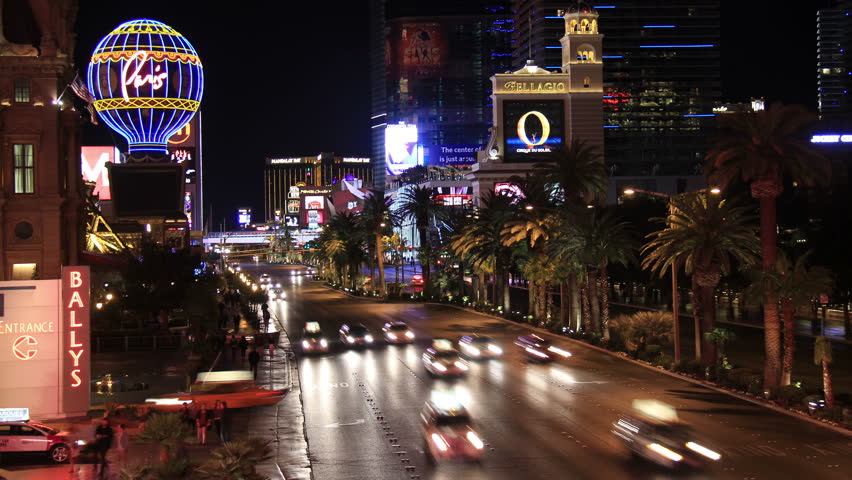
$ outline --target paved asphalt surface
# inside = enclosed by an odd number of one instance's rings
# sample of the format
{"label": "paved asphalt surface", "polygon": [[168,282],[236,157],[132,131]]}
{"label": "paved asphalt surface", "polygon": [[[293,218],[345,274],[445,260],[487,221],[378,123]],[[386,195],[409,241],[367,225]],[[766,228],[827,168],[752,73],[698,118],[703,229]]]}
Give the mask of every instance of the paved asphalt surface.
{"label": "paved asphalt surface", "polygon": [[[446,479],[701,478],[762,479],[779,478],[852,479],[852,439],[832,431],[630,363],[553,336],[555,344],[573,352],[573,358],[550,364],[529,364],[520,357],[511,342],[517,335],[530,332],[520,325],[444,306],[385,303],[345,296],[303,276],[291,275],[295,267],[245,267],[249,274],[268,272],[287,292],[287,301],[278,303],[273,310],[297,346],[304,321],[319,321],[329,340],[336,340],[338,327],[345,322],[364,323],[379,338],[381,325],[388,320],[405,320],[419,339],[410,346],[381,346],[350,352],[334,341],[335,351],[323,356],[299,357],[298,364],[311,466],[314,479]],[[631,458],[609,429],[619,413],[630,413],[632,399],[652,397],[677,407],[680,417],[702,435],[703,443],[721,452],[724,458],[704,471],[668,471]],[[419,414],[432,389],[453,389],[464,399],[486,444],[487,455],[481,465],[461,463],[428,464],[419,429]],[[473,363],[468,377],[452,381],[429,379],[419,357],[434,336],[455,339],[470,332],[491,336],[507,353],[502,360]]]}

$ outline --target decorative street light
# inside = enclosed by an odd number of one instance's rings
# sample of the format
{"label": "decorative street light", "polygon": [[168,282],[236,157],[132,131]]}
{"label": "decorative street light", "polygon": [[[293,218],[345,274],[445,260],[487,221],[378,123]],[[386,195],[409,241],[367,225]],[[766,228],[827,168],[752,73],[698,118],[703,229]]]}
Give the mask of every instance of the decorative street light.
{"label": "decorative street light", "polygon": [[[672,284],[672,306],[674,349],[674,359],[675,363],[679,362],[681,358],[681,349],[679,319],[679,315],[678,274],[678,268],[676,262],[672,262],[671,268]],[[664,193],[651,191],[635,188],[627,188],[623,191],[625,195],[631,196],[637,193],[644,193],[648,195],[666,198],[668,200],[669,214],[669,223],[670,227],[674,214],[674,204],[672,203],[673,195]],[[700,330],[697,324],[698,320],[696,317],[695,337],[696,335],[696,357],[700,357]],[[718,195],[721,191],[718,187],[714,187],[709,189],[710,194]],[[703,189],[692,193],[699,193],[707,189]]]}

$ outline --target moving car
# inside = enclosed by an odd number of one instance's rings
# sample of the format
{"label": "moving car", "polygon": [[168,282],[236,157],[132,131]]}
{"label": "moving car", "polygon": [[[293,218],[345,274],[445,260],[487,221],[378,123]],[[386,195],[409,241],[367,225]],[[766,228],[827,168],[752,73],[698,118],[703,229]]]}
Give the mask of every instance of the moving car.
{"label": "moving car", "polygon": [[485,359],[498,358],[503,355],[503,350],[493,342],[491,338],[485,336],[475,335],[467,335],[460,338],[458,343],[460,352],[466,357],[470,359]]}
{"label": "moving car", "polygon": [[373,336],[365,326],[361,324],[355,324],[353,325],[343,324],[339,330],[340,341],[345,345],[350,346],[358,346],[367,347],[373,345],[375,340]]}
{"label": "moving car", "polygon": [[0,423],[0,457],[16,456],[25,453],[46,455],[53,463],[63,463],[68,461],[71,451],[69,444],[68,434],[42,424],[25,421],[9,421]]}
{"label": "moving car", "polygon": [[411,284],[414,285],[419,285],[421,286],[425,283],[421,274],[414,274],[411,279]]}
{"label": "moving car", "polygon": [[424,367],[431,376],[462,376],[466,375],[469,369],[469,365],[459,354],[459,352],[451,347],[452,344],[448,340],[440,339],[433,342],[433,346],[427,349],[422,355],[422,359]]}
{"label": "moving car", "polygon": [[278,301],[282,301],[286,299],[286,292],[279,288],[275,288],[275,289],[270,290],[268,294],[270,300]]}
{"label": "moving car", "polygon": [[672,469],[681,465],[695,467],[702,467],[721,458],[720,454],[697,442],[694,434],[689,426],[679,421],[675,409],[665,403],[654,400],[635,400],[633,404],[636,415],[622,415],[613,425],[612,433],[620,438],[631,454]]}
{"label": "moving car", "polygon": [[426,403],[421,413],[421,429],[424,442],[424,452],[430,461],[462,460],[478,462],[482,460],[484,452],[484,442],[474,428],[470,415],[463,405],[451,399],[438,401],[434,395]]}
{"label": "moving car", "polygon": [[521,349],[521,353],[530,361],[543,362],[551,361],[559,357],[568,358],[572,356],[570,352],[555,346],[551,345],[550,341],[547,340],[534,334],[518,336],[514,343]]}
{"label": "moving car", "polygon": [[205,402],[208,408],[212,408],[217,400],[227,402],[228,408],[241,408],[265,405],[272,405],[278,403],[289,389],[269,390],[258,387],[251,381],[242,382],[222,383],[214,386],[208,390],[204,391],[183,392],[152,397],[145,400],[146,404],[158,410],[177,411],[184,402],[200,404]]}
{"label": "moving car", "polygon": [[263,273],[265,274],[261,274],[259,279],[259,283],[263,284],[270,283],[271,279],[269,274]]}
{"label": "moving car", "polygon": [[302,352],[306,354],[313,353],[327,353],[329,350],[329,345],[328,341],[323,334],[319,326],[318,322],[307,322],[303,333],[303,337],[301,342]]}
{"label": "moving car", "polygon": [[387,322],[382,328],[383,335],[388,343],[397,344],[408,344],[413,343],[415,336],[413,332],[409,329],[408,325],[403,322]]}

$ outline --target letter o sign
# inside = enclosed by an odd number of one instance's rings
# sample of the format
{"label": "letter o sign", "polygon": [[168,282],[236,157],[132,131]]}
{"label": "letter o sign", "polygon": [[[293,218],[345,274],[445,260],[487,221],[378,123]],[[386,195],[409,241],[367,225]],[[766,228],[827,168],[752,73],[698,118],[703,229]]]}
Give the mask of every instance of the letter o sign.
{"label": "letter o sign", "polygon": [[[530,111],[520,117],[517,124],[517,130],[518,136],[523,143],[530,147],[541,145],[545,143],[549,137],[550,131],[550,127],[549,122],[545,116],[545,115],[537,111]],[[542,134],[540,139],[534,142],[531,141],[527,135],[525,126],[527,119],[530,115],[538,118],[542,125]]]}

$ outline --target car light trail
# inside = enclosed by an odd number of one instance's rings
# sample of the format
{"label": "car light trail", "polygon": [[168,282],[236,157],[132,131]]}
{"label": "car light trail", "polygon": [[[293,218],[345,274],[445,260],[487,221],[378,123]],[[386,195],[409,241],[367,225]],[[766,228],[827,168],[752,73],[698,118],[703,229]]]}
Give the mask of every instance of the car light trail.
{"label": "car light trail", "polygon": [[720,454],[709,449],[699,444],[692,442],[687,442],[686,444],[687,448],[715,461],[719,460],[722,456]]}
{"label": "car light trail", "polygon": [[656,443],[648,444],[649,449],[672,461],[677,462],[681,461],[683,458],[682,456],[663,446]]}

